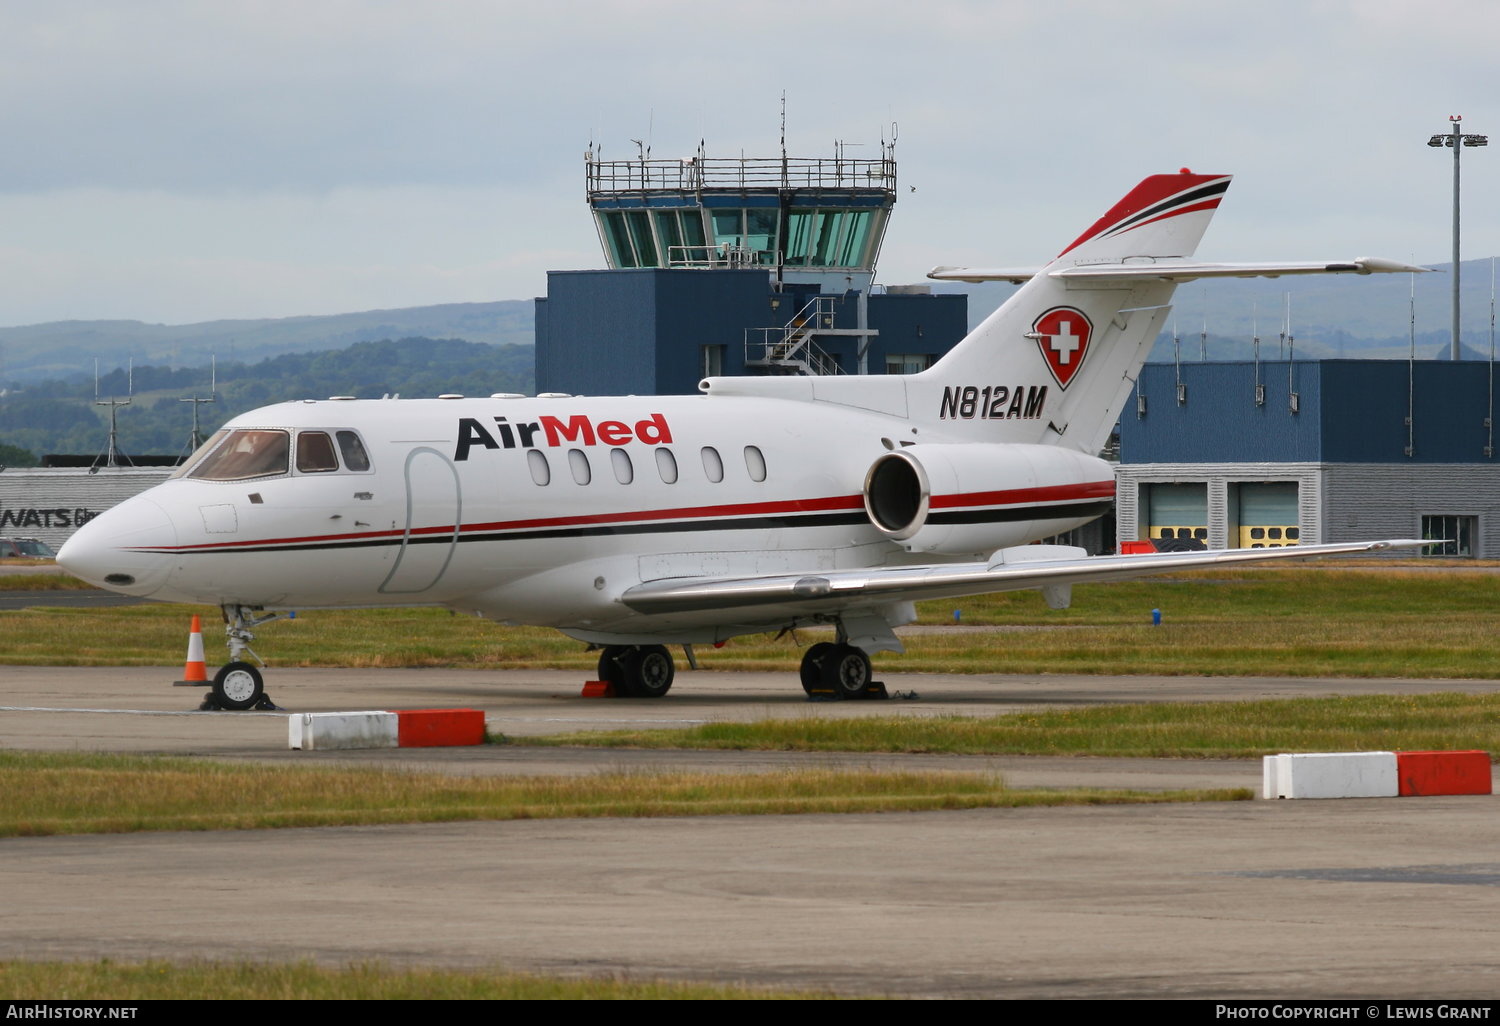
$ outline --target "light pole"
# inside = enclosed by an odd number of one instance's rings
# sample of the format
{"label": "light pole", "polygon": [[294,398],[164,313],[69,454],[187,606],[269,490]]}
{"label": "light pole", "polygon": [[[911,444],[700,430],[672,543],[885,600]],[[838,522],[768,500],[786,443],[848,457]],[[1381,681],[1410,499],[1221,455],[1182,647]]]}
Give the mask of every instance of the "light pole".
{"label": "light pole", "polygon": [[1453,151],[1452,268],[1451,359],[1456,362],[1461,359],[1460,332],[1460,155],[1461,147],[1482,147],[1488,144],[1488,136],[1460,133],[1461,115],[1453,115],[1448,118],[1452,126],[1449,134],[1435,134],[1427,141],[1430,147],[1450,147]]}

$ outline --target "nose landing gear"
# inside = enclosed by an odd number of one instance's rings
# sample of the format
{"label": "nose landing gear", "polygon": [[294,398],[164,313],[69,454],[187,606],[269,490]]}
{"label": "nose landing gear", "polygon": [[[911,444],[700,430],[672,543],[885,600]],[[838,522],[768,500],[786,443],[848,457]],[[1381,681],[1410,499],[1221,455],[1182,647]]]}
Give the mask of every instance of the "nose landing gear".
{"label": "nose landing gear", "polygon": [[264,663],[248,644],[255,637],[252,629],[279,617],[277,613],[258,615],[253,608],[237,605],[226,605],[222,607],[225,621],[226,640],[231,660],[217,671],[200,711],[224,710],[228,711],[273,710],[279,709],[265,692],[263,676],[255,666],[241,658],[246,652],[264,667]]}

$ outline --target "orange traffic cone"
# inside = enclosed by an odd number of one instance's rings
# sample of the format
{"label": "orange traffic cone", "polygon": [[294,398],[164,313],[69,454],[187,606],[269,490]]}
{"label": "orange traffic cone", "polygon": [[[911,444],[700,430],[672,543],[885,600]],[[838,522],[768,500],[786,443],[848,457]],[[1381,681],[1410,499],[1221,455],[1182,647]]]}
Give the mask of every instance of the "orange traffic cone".
{"label": "orange traffic cone", "polygon": [[200,616],[195,614],[192,619],[183,679],[175,683],[182,685],[204,685],[208,684],[201,627]]}

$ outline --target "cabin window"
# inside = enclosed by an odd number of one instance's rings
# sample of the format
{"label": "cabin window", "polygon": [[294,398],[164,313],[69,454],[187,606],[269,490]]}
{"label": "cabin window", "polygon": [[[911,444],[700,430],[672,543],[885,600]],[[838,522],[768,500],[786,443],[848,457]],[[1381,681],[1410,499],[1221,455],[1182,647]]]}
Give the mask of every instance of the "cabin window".
{"label": "cabin window", "polygon": [[527,461],[531,476],[535,484],[539,486],[545,486],[549,484],[551,479],[550,465],[544,453],[535,449],[527,450]]}
{"label": "cabin window", "polygon": [[633,465],[628,453],[623,448],[615,448],[610,451],[611,465],[617,481],[623,485],[627,485],[633,482]]}
{"label": "cabin window", "polygon": [[574,481],[580,485],[588,485],[591,480],[591,467],[586,453],[579,449],[569,449],[568,454],[569,465]]}
{"label": "cabin window", "polygon": [[341,430],[336,432],[336,436],[346,469],[359,472],[365,472],[370,470],[371,466],[368,454],[358,434],[351,430]]}
{"label": "cabin window", "polygon": [[744,447],[744,456],[748,472],[751,479],[756,482],[762,482],[766,479],[767,473],[766,463],[763,454],[759,448],[753,445]]}
{"label": "cabin window", "polygon": [[722,460],[716,448],[709,446],[704,446],[701,451],[702,462],[705,474],[710,482],[717,483],[722,482],[724,475],[724,469]]}
{"label": "cabin window", "polygon": [[242,429],[230,432],[223,442],[187,475],[192,478],[204,480],[229,481],[281,475],[289,473],[290,437],[288,431],[269,429]]}
{"label": "cabin window", "polygon": [[337,471],[339,467],[332,440],[326,432],[316,431],[303,431],[298,434],[297,442],[296,468],[301,473],[317,473]]}
{"label": "cabin window", "polygon": [[674,455],[669,448],[660,447],[655,450],[655,457],[660,477],[664,483],[673,484],[678,480],[678,467]]}

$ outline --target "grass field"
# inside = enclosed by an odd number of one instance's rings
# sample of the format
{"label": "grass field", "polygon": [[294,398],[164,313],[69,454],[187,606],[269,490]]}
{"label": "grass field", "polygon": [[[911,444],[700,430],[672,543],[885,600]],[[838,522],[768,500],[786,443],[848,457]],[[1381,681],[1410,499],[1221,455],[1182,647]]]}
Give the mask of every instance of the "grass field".
{"label": "grass field", "polygon": [[222,830],[487,820],[874,812],[1249,799],[1248,790],[1137,792],[1118,790],[1013,790],[992,774],[812,769],[770,773],[604,773],[580,777],[462,777],[378,769],[336,769],[301,766],[247,766],[192,758],[75,753],[0,752],[0,837],[178,830]]}
{"label": "grass field", "polygon": [[238,1000],[800,1000],[833,998],[827,993],[766,990],[741,986],[604,978],[566,979],[494,970],[490,972],[394,968],[375,963],[328,969],[304,962],[285,964],[151,961],[127,964],[106,960],[94,963],[38,962],[0,962],[0,992],[10,1001],[35,1000],[83,1001]]}
{"label": "grass field", "polygon": [[[952,626],[954,609],[968,630],[912,633],[907,637],[908,653],[877,655],[877,668],[889,672],[1115,673],[1460,678],[1500,677],[1500,636],[1493,628],[1500,574],[1477,570],[1311,566],[1177,575],[1141,581],[1078,586],[1070,610],[1050,611],[1035,592],[1015,592],[919,607],[924,626]],[[506,627],[441,610],[412,609],[309,612],[262,627],[256,649],[275,666],[592,668],[598,656],[550,629]],[[37,608],[0,614],[0,665],[170,665],[180,660],[190,613],[203,613],[210,661],[221,658],[216,608],[143,605],[100,609]],[[797,638],[764,635],[733,639],[723,649],[699,648],[699,660],[706,669],[794,670],[803,647],[827,632],[800,631]],[[1162,610],[1163,626],[1151,627],[1151,610]]]}

